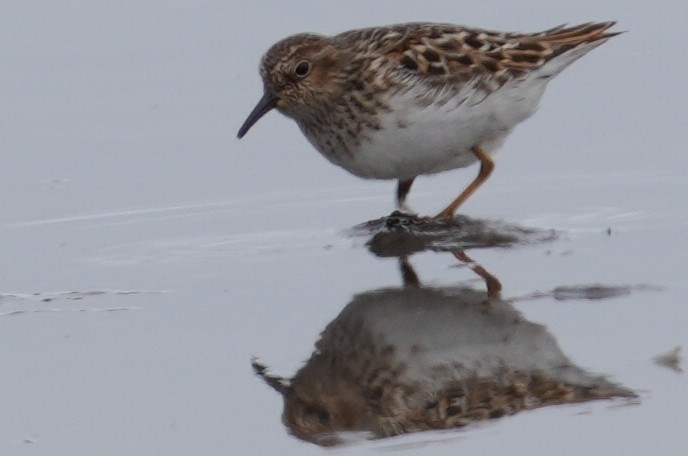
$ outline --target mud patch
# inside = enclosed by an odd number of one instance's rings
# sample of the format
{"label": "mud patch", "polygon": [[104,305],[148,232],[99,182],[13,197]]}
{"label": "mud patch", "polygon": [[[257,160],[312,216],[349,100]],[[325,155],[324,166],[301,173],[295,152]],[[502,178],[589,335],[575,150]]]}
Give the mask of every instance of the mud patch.
{"label": "mud patch", "polygon": [[424,251],[454,251],[472,248],[505,247],[554,241],[557,237],[557,232],[553,230],[530,228],[498,221],[473,219],[462,214],[452,219],[436,219],[403,213],[396,211],[389,216],[363,223],[352,228],[349,233],[354,236],[369,236],[368,246],[371,252],[380,257],[396,257]]}

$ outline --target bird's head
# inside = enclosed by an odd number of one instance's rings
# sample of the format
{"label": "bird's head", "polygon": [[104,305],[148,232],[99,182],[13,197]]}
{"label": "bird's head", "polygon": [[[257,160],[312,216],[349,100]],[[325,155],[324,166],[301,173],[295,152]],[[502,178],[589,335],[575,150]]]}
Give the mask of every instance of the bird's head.
{"label": "bird's head", "polygon": [[274,108],[289,117],[299,120],[307,117],[320,109],[323,100],[334,97],[341,89],[341,83],[336,76],[339,63],[339,53],[331,44],[329,38],[310,34],[298,34],[285,39],[273,45],[263,57],[260,67],[260,72],[264,86],[264,95],[242,125],[237,137],[242,138],[261,117]]}

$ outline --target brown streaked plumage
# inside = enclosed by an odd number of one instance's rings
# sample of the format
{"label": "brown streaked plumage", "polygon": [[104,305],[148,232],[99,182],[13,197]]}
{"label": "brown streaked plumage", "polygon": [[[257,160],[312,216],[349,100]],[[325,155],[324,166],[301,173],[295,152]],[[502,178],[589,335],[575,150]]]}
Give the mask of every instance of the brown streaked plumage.
{"label": "brown streaked plumage", "polygon": [[[493,294],[462,287],[435,288],[422,286],[411,265],[402,259],[400,264],[405,286],[359,293],[323,331],[310,358],[291,379],[274,376],[260,361],[252,360],[254,371],[283,397],[283,422],[289,431],[298,438],[325,446],[343,443],[346,433],[354,432],[365,438],[381,438],[428,430],[458,428],[474,422],[503,417],[545,406],[576,403],[614,398],[635,398],[634,392],[598,375],[594,375],[575,365],[563,352],[555,339],[544,326],[528,321],[508,302]],[[499,281],[480,267],[476,272],[485,278],[487,285]],[[457,258],[472,263],[462,252],[457,252]]]}
{"label": "brown streaked plumage", "polygon": [[459,206],[488,178],[493,167],[491,156],[516,125],[534,113],[549,80],[578,58],[617,34],[607,30],[615,23],[606,22],[567,27],[561,26],[535,34],[493,32],[447,24],[414,23],[356,30],[329,37],[301,33],[278,42],[262,57],[261,72],[265,90],[263,97],[239,131],[242,138],[256,121],[273,108],[294,119],[309,140],[327,159],[359,177],[398,180],[397,203],[402,208],[412,183],[417,176],[468,166],[476,161],[481,163],[481,174],[439,215],[451,217]]}

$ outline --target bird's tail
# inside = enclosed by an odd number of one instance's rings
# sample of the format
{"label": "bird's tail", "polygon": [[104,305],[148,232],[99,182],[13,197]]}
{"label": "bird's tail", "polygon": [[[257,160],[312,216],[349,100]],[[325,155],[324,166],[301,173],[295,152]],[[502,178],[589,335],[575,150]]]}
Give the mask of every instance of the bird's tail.
{"label": "bird's tail", "polygon": [[608,29],[615,25],[614,21],[596,23],[588,23],[570,27],[560,26],[542,32],[534,36],[535,41],[550,48],[553,52],[547,57],[547,61],[540,70],[550,77],[556,75],[576,60],[611,38],[623,32],[608,32]]}
{"label": "bird's tail", "polygon": [[587,23],[571,27],[567,27],[563,25],[547,30],[536,35],[537,41],[551,45],[554,51],[553,57],[580,46],[587,47],[590,45],[595,46],[603,43],[608,39],[623,32],[606,32],[615,24],[614,20],[600,23]]}

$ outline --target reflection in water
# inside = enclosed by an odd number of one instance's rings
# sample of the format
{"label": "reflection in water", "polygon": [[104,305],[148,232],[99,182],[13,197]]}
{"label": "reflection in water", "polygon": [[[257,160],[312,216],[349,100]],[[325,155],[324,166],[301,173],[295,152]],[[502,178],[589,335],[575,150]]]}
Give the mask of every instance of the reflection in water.
{"label": "reflection in water", "polygon": [[499,281],[459,251],[457,258],[470,264],[486,281],[488,292],[459,287],[435,288],[422,286],[411,266],[403,258],[400,262],[405,287],[384,289],[358,294],[324,330],[310,359],[290,380],[271,375],[265,367],[254,360],[254,370],[284,398],[283,420],[290,432],[299,438],[325,446],[340,444],[345,432],[364,432],[367,438],[380,438],[418,431],[460,427],[476,421],[505,416],[538,407],[616,397],[634,397],[633,392],[575,366],[563,353],[554,338],[544,326],[527,321],[511,304],[499,298]]}

